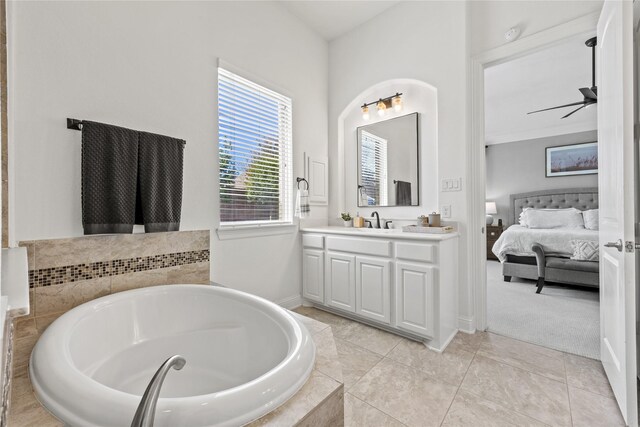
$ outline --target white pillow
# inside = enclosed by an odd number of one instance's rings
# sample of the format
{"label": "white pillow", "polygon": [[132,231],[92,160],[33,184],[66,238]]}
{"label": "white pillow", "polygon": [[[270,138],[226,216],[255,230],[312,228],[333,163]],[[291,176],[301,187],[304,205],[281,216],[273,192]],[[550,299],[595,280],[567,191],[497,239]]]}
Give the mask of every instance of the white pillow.
{"label": "white pillow", "polygon": [[599,246],[598,242],[583,240],[571,240],[570,242],[573,249],[573,255],[571,258],[572,260],[587,261],[599,261]]}
{"label": "white pillow", "polygon": [[584,225],[586,229],[593,230],[599,230],[599,209],[593,209],[591,210],[587,210],[583,212]]}
{"label": "white pillow", "polygon": [[536,229],[574,228],[584,228],[584,219],[581,211],[575,208],[563,209],[529,209],[531,208],[523,210],[523,217],[525,226],[529,228]]}

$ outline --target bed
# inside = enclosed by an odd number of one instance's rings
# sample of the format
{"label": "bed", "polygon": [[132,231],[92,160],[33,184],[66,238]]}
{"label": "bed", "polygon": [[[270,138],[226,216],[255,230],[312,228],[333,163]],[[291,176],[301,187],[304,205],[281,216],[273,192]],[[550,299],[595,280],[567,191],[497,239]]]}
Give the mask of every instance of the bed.
{"label": "bed", "polygon": [[526,208],[542,209],[575,208],[583,211],[598,208],[598,188],[570,188],[572,189],[545,190],[511,195],[508,222],[509,228],[503,232],[493,248],[494,253],[502,263],[502,272],[505,281],[510,281],[513,276],[538,281],[538,293],[542,288],[545,280],[556,282],[598,287],[598,262],[573,261],[569,259],[572,253],[570,241],[574,239],[598,241],[598,231],[582,229],[529,229],[518,224],[520,213]]}

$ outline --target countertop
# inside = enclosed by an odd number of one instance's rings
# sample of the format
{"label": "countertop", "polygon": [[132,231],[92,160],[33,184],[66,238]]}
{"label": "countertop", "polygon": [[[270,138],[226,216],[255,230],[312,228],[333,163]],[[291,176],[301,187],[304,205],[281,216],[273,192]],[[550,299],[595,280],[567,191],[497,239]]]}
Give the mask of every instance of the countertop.
{"label": "countertop", "polygon": [[456,231],[444,234],[434,234],[420,233],[404,232],[400,229],[378,229],[360,228],[333,226],[327,226],[323,227],[306,227],[299,230],[304,233],[317,233],[343,235],[362,237],[368,237],[392,239],[414,240],[431,241],[440,241],[447,240],[459,237],[459,233]]}

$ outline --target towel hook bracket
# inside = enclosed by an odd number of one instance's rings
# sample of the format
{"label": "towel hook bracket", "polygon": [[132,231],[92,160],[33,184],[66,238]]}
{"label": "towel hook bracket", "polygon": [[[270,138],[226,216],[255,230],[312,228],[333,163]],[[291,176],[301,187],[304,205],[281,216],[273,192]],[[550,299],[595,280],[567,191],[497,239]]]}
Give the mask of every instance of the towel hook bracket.
{"label": "towel hook bracket", "polygon": [[71,118],[67,118],[67,129],[76,130],[81,131],[82,129],[83,124],[82,120],[75,119]]}
{"label": "towel hook bracket", "polygon": [[300,189],[300,182],[304,182],[306,185],[306,190],[310,189],[309,188],[309,184],[307,180],[305,178],[297,177],[296,180],[298,189]]}

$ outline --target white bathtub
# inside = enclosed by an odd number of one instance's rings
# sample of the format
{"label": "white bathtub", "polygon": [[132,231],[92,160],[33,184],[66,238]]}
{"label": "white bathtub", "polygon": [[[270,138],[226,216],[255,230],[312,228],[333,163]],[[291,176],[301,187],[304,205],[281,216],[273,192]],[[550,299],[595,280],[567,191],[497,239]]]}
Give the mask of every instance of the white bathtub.
{"label": "white bathtub", "polygon": [[155,417],[155,426],[182,426],[241,425],[256,419],[278,407],[298,391],[310,375],[315,360],[315,347],[306,328],[284,309],[259,297],[225,288],[199,285],[173,285],[139,289],[111,295],[91,301],[66,313],[49,326],[38,341],[31,356],[30,375],[37,396],[44,406],[69,426],[129,426],[148,382],[163,361],[175,354],[183,355],[187,362],[182,370],[169,372],[164,382]]}

